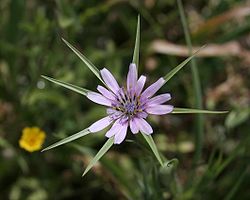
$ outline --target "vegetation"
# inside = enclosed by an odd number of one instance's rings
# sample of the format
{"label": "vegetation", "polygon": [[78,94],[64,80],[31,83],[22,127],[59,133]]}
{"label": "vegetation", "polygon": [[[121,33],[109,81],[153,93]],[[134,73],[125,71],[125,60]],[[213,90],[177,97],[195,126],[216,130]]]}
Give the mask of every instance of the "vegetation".
{"label": "vegetation", "polygon": [[[249,21],[250,10],[247,1],[228,0],[216,1],[183,1],[183,7],[180,0],[146,0],[142,1],[116,0],[99,1],[61,0],[52,1],[2,0],[0,4],[1,19],[0,24],[0,180],[0,199],[36,199],[137,199],[159,200],[164,199],[188,200],[195,199],[248,199],[250,195],[249,187],[250,183],[249,155],[250,135],[249,136],[250,95],[249,68],[250,64]],[[46,134],[45,147],[82,130],[107,114],[104,107],[96,105],[83,96],[53,84],[42,77],[44,75],[94,91],[100,82],[78,57],[69,49],[60,38],[64,38],[79,50],[100,69],[106,67],[113,73],[120,83],[126,83],[125,79],[133,54],[138,13],[141,17],[140,54],[139,73],[148,76],[148,85],[167,73],[204,45],[206,45],[190,63],[169,80],[159,93],[168,92],[172,95],[170,104],[176,107],[191,108],[201,108],[209,110],[230,110],[227,114],[172,114],[150,117],[148,120],[154,129],[153,137],[159,151],[168,160],[162,167],[141,134],[134,135],[128,132],[126,141],[119,145],[114,145],[82,179],[82,174],[88,165],[107,139],[104,131],[89,134],[66,145],[44,152],[34,151],[37,147],[29,149],[29,143],[25,143],[25,147],[33,152],[27,151],[18,145],[24,131],[33,127]]]}

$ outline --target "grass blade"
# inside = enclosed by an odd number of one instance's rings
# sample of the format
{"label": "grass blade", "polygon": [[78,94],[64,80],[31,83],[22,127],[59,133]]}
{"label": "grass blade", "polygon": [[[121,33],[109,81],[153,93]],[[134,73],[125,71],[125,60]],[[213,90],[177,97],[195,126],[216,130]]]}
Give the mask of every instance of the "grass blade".
{"label": "grass blade", "polygon": [[[195,153],[193,161],[193,165],[194,167],[199,160],[200,160],[202,152],[204,136],[204,120],[202,115],[198,115],[196,116],[195,127]],[[193,86],[195,99],[195,105],[198,109],[202,109],[202,93],[199,75],[199,73],[195,60],[191,60],[191,69],[193,82]],[[188,46],[189,52],[190,55],[192,51],[192,43],[191,38],[189,32],[188,25],[185,14],[182,2],[181,0],[177,0],[178,7],[184,32],[186,42]]]}
{"label": "grass blade", "polygon": [[140,39],[140,17],[138,14],[137,26],[136,37],[134,49],[133,58],[132,62],[136,64],[138,70],[139,64],[139,55]]}
{"label": "grass blade", "polygon": [[234,186],[231,188],[229,192],[225,198],[225,200],[230,200],[236,198],[236,199],[238,198],[234,196],[236,196],[236,193],[239,189],[243,181],[247,176],[247,171],[250,169],[246,167],[245,170],[242,171],[239,177],[235,182]]}
{"label": "grass blade", "polygon": [[191,56],[186,59],[181,63],[173,69],[167,74],[164,76],[165,82],[166,83],[168,81],[180,70],[191,60],[197,55],[199,51],[205,47],[205,45],[203,46],[198,50]]}
{"label": "grass blade", "polygon": [[143,133],[142,134],[143,136],[145,140],[146,140],[154,154],[161,165],[162,166],[163,166],[163,162],[161,158],[155,143],[151,135],[147,135]]}
{"label": "grass blade", "polygon": [[50,77],[42,75],[43,78],[54,83],[66,88],[75,92],[86,96],[89,91],[89,90],[76,86],[75,85],[64,82]]}
{"label": "grass blade", "polygon": [[63,42],[79,57],[86,65],[97,77],[101,82],[105,85],[105,84],[100,75],[100,72],[96,66],[92,63],[78,50],[63,38],[62,37]]}
{"label": "grass blade", "polygon": [[42,150],[42,152],[45,151],[52,149],[59,146],[70,142],[86,135],[90,133],[91,132],[87,129],[89,128],[85,129],[75,134],[61,140],[49,146]]}
{"label": "grass blade", "polygon": [[171,112],[174,114],[189,114],[193,113],[208,114],[221,114],[228,113],[228,111],[215,111],[205,110],[199,109],[183,108],[173,108],[175,109]]}
{"label": "grass blade", "polygon": [[86,168],[82,176],[83,177],[98,161],[106,152],[110,149],[114,142],[114,138],[112,137],[113,138],[109,138],[103,146],[91,161]]}

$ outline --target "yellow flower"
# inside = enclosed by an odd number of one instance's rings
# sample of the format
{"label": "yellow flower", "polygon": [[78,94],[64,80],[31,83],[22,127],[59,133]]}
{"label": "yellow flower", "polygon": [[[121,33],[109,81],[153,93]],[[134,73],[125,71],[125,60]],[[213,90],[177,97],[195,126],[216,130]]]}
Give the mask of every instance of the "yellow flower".
{"label": "yellow flower", "polygon": [[45,132],[40,129],[41,128],[35,127],[25,127],[22,131],[22,135],[19,141],[19,146],[24,149],[30,152],[36,151],[41,149],[44,142],[46,136]]}

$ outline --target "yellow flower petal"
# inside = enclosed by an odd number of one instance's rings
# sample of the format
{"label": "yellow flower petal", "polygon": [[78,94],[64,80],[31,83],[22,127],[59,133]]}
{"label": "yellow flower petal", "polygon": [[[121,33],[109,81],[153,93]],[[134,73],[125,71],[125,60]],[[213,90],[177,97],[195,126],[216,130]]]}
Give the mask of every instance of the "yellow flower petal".
{"label": "yellow flower petal", "polygon": [[46,136],[45,132],[40,129],[41,128],[35,127],[25,127],[22,131],[22,135],[19,141],[19,146],[27,151],[31,152],[39,150],[42,148],[42,143],[43,145]]}

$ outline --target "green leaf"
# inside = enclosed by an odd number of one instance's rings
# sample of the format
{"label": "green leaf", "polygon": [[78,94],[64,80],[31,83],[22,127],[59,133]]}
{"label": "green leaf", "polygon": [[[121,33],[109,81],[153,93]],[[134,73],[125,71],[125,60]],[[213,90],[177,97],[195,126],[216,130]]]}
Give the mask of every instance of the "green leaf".
{"label": "green leaf", "polygon": [[187,114],[194,113],[209,114],[223,114],[229,112],[227,111],[216,111],[204,110],[198,109],[182,108],[174,108],[174,110],[170,113],[177,114]]}
{"label": "green leaf", "polygon": [[134,49],[133,58],[132,62],[136,64],[138,70],[139,64],[139,55],[140,39],[140,17],[138,14],[137,26],[136,37]]}
{"label": "green leaf", "polygon": [[203,46],[198,50],[191,56],[186,59],[172,70],[167,74],[164,76],[165,83],[171,79],[174,75],[186,65],[191,59],[197,55],[199,51],[205,47],[205,45]]}
{"label": "green leaf", "polygon": [[89,129],[87,129],[89,128],[85,129],[75,134],[61,140],[49,146],[42,150],[42,152],[45,151],[52,149],[59,146],[70,142],[86,135],[90,133]]}
{"label": "green leaf", "polygon": [[47,76],[42,75],[42,77],[54,83],[66,88],[78,93],[86,96],[89,91],[89,90],[76,86],[72,84],[71,84],[58,80],[55,79]]}
{"label": "green leaf", "polygon": [[102,79],[100,75],[100,72],[96,66],[87,59],[84,55],[68,42],[63,38],[62,37],[63,42],[79,57],[86,65],[97,77],[104,85],[106,85]]}
{"label": "green leaf", "polygon": [[157,159],[161,165],[162,166],[164,165],[159,153],[155,143],[151,135],[147,135],[143,133],[142,134],[144,138],[147,142],[149,145],[151,149],[155,155]]}
{"label": "green leaf", "polygon": [[112,137],[113,138],[109,138],[103,146],[91,161],[87,167],[86,168],[82,176],[83,177],[98,161],[111,147],[114,143],[114,138]]}

